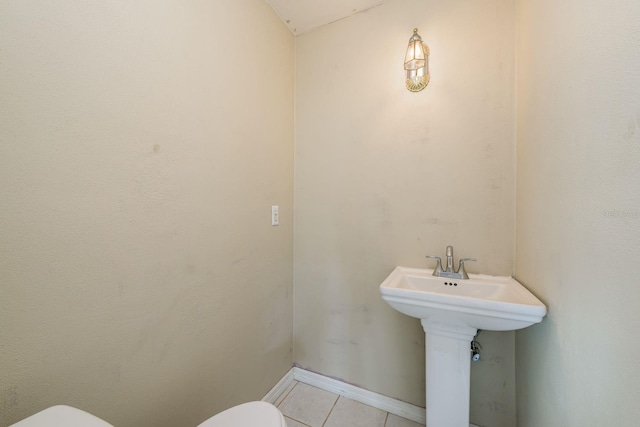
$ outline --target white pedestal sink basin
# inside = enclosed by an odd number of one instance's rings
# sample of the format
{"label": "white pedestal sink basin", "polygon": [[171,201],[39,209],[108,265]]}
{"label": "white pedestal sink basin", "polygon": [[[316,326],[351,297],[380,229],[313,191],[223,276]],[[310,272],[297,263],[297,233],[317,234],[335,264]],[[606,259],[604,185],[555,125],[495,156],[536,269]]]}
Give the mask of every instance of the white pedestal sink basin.
{"label": "white pedestal sink basin", "polygon": [[394,308],[404,314],[420,319],[426,335],[426,401],[428,427],[469,427],[470,344],[478,329],[499,331],[518,330],[540,322],[546,313],[546,306],[512,277],[506,277],[470,274],[466,280],[432,276],[433,270],[397,267],[380,286],[382,298]]}

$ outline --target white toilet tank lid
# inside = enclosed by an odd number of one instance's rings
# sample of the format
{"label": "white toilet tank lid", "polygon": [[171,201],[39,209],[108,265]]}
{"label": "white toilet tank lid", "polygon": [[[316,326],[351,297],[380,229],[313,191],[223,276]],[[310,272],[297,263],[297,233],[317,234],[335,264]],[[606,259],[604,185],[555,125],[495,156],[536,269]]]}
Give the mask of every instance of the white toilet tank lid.
{"label": "white toilet tank lid", "polygon": [[113,427],[112,425],[90,414],[79,409],[64,405],[58,405],[46,409],[31,416],[8,427],[99,427]]}
{"label": "white toilet tank lid", "polygon": [[239,405],[226,410],[210,418],[197,427],[287,427],[284,418],[279,410],[274,406],[266,402],[258,401]]}

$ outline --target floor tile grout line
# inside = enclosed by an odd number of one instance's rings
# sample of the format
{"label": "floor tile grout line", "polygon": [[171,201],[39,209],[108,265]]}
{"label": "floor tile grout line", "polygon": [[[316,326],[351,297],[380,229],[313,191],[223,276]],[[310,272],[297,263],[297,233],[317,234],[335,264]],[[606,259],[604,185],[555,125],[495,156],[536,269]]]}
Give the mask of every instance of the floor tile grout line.
{"label": "floor tile grout line", "polygon": [[[288,397],[291,393],[298,385],[299,383],[301,383],[296,381],[290,389],[290,390],[284,392],[283,394],[287,394],[282,399],[278,405],[278,407],[280,407]],[[278,397],[279,400],[282,396],[282,395]]]}
{"label": "floor tile grout line", "polygon": [[338,395],[331,409],[327,415],[322,425],[322,427],[324,427],[334,409],[337,404],[338,400],[343,396],[340,396]]}
{"label": "floor tile grout line", "polygon": [[309,425],[297,419],[290,416],[285,416],[285,417],[295,421],[300,424],[306,427],[310,427]]}
{"label": "floor tile grout line", "polygon": [[[340,380],[316,373],[294,366],[293,371],[293,378],[304,384],[318,388],[362,403],[408,420],[413,421],[423,426],[425,421],[425,408],[400,400],[371,391],[345,382]],[[479,427],[472,424],[469,427]],[[393,426],[394,422],[391,418]]]}
{"label": "floor tile grout line", "polygon": [[[333,394],[334,400],[330,405],[330,409],[327,413],[324,418],[320,420],[322,424],[308,424],[290,415],[282,414],[286,417],[302,427],[326,427],[330,425],[327,423],[336,410],[337,404],[341,402],[341,398],[344,398],[342,405],[347,404],[344,402],[352,402],[358,405],[377,410],[383,413],[383,420],[382,427],[387,427],[393,425],[389,423],[392,413],[388,412],[367,404],[320,388],[303,383],[311,389],[315,389]],[[302,381],[292,381],[291,385],[284,390],[282,394],[278,398],[279,402],[278,407],[280,408],[286,401],[290,400],[292,395]],[[339,410],[334,418],[334,424],[345,415]],[[403,418],[405,417],[397,416]]]}
{"label": "floor tile grout line", "polygon": [[[292,387],[287,391],[285,391],[286,394],[278,406],[282,405],[284,402],[298,385],[301,382],[295,381]],[[282,414],[285,416],[285,417],[295,421],[296,422],[306,427],[310,427],[309,425],[291,416]],[[279,398],[282,397],[281,395]]]}

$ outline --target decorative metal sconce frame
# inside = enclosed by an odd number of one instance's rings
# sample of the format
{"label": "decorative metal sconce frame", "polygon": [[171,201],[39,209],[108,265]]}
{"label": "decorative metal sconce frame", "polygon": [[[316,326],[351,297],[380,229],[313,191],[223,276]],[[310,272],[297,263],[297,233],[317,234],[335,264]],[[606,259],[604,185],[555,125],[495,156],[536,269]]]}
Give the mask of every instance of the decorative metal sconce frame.
{"label": "decorative metal sconce frame", "polygon": [[406,85],[407,89],[413,92],[418,92],[424,89],[428,84],[430,80],[429,69],[429,56],[430,52],[429,47],[422,41],[417,28],[413,30],[413,34],[409,41],[404,63],[404,68],[406,71]]}

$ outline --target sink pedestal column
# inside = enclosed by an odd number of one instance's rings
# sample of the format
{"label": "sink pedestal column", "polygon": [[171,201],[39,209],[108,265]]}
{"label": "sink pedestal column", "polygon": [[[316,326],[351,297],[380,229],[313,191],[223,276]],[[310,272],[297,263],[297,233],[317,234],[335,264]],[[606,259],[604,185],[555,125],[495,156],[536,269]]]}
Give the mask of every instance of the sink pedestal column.
{"label": "sink pedestal column", "polygon": [[477,332],[477,329],[462,325],[445,324],[430,320],[420,320],[426,335],[426,407],[427,427],[469,427],[470,369],[470,344]]}

